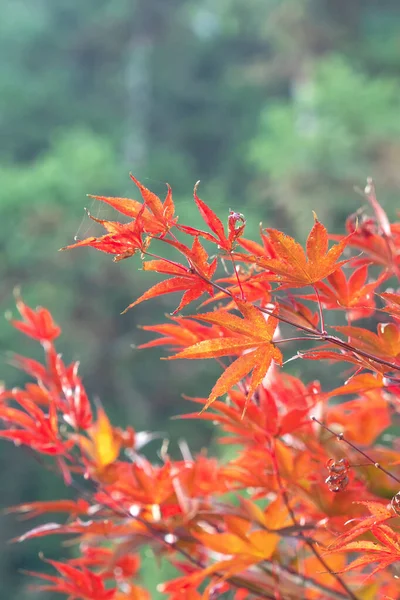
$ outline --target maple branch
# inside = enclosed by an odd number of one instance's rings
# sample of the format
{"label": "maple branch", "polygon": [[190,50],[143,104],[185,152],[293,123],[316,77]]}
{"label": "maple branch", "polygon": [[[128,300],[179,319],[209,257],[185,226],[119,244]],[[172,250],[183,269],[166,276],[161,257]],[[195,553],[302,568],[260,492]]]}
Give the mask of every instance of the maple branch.
{"label": "maple branch", "polygon": [[[193,565],[202,570],[208,567],[179,545],[177,541],[168,541],[166,538],[166,532],[164,533],[155,528],[151,523],[137,515],[133,515],[129,510],[122,508],[117,508],[111,494],[105,489],[101,489],[102,493],[108,496],[113,503],[113,505],[109,507],[103,504],[103,508],[109,508],[118,517],[132,519],[143,525],[147,530],[152,538],[156,540],[168,548],[173,550],[189,561]],[[236,588],[244,588],[258,597],[267,600],[276,600],[276,596],[270,594],[256,584],[238,575],[227,578],[223,573],[215,572],[213,576],[222,578]],[[92,503],[94,499],[94,494],[100,489],[100,483],[92,479],[91,482],[95,485],[96,489],[92,492],[85,490],[82,485],[72,478],[70,484],[78,493],[81,497],[85,498],[88,502]],[[40,456],[33,452],[30,448],[26,448],[31,456],[43,467],[53,473],[60,475],[59,471],[54,469],[51,465],[46,464]],[[76,466],[80,466],[78,462],[74,461]],[[97,500],[95,504],[100,504]]]}
{"label": "maple branch", "polygon": [[[176,542],[167,540],[164,533],[157,529],[149,522],[137,515],[133,515],[127,510],[123,508],[118,508],[113,501],[113,507],[101,506],[109,508],[117,517],[134,519],[145,527],[153,539],[157,540],[168,548],[175,551],[192,564],[200,569],[205,569],[206,566],[183,548]],[[302,586],[306,583],[324,593],[330,598],[334,600],[345,600],[348,596],[334,590],[320,583],[312,577],[303,576],[287,567],[264,561],[264,563],[257,566],[268,575],[272,575],[273,569],[277,570],[290,581],[297,585]],[[239,575],[235,575],[225,580],[236,588],[244,588],[258,597],[268,600],[275,600],[276,596],[270,594],[256,584]],[[92,492],[85,489],[79,482],[72,478],[70,485],[84,498],[89,502],[93,502],[94,496],[100,485],[98,481],[90,480],[98,488]],[[37,463],[50,472],[60,474],[50,465],[45,463],[42,458],[35,453],[29,448],[25,448]],[[300,527],[294,519],[294,525],[298,528],[304,540],[312,544],[308,538],[303,535]],[[113,500],[111,495],[106,489],[100,490]],[[217,577],[223,577],[222,573],[217,572],[213,575]],[[75,461],[76,466],[79,466],[79,462]]]}
{"label": "maple branch", "polygon": [[230,297],[234,299],[236,299],[235,298],[231,291],[221,286],[212,280],[209,279],[202,274],[192,265],[192,267],[198,276],[204,281],[208,283],[218,290]]}
{"label": "maple branch", "polygon": [[353,354],[361,356],[369,360],[388,367],[391,370],[400,371],[400,366],[392,363],[384,359],[380,358],[360,349],[355,348],[346,342],[335,336],[326,333],[322,333],[302,325],[296,323],[277,314],[274,314],[273,311],[265,308],[254,305],[260,311],[271,316],[275,316],[277,319],[305,332],[310,334],[314,340],[320,339],[341,347],[353,353]]}
{"label": "maple branch", "polygon": [[277,345],[281,343],[296,341],[314,341],[314,339],[316,340],[320,339],[316,336],[315,338],[309,337],[303,336],[305,337],[295,337],[285,338],[278,340],[274,340],[272,344]]}
{"label": "maple branch", "polygon": [[375,461],[363,451],[355,445],[345,437],[343,432],[339,433],[336,432],[332,429],[327,426],[314,416],[310,416],[311,420],[317,423],[340,441],[344,442],[367,460],[368,460],[370,465],[375,467],[383,472],[389,477],[395,481],[400,484],[400,478],[397,477],[392,473],[383,467],[379,463]]}
{"label": "maple branch", "polygon": [[[300,529],[298,536],[309,548],[314,555],[327,572],[335,578],[338,583],[343,588],[347,595],[352,600],[359,600],[353,592],[347,585],[340,575],[332,570],[324,559],[320,554],[315,546],[315,543],[305,536]],[[275,452],[271,449],[270,453],[277,482],[284,502],[287,510],[295,526],[299,526],[293,509],[291,506],[287,491],[283,485]]]}
{"label": "maple branch", "polygon": [[363,357],[369,360],[388,367],[391,370],[400,371],[400,366],[390,362],[386,360],[375,356],[367,352],[357,348],[355,348],[346,342],[335,336],[327,334],[326,336],[321,336],[323,340],[339,346],[355,354]]}
{"label": "maple branch", "polygon": [[[400,366],[392,363],[384,359],[380,358],[360,349],[355,348],[346,342],[337,337],[330,334],[313,329],[295,322],[278,314],[274,314],[272,309],[268,309],[264,307],[260,307],[252,303],[253,306],[263,313],[275,317],[279,320],[310,335],[310,339],[317,340],[319,339],[338,346],[351,352],[356,355],[361,356],[373,362],[387,366],[390,370],[399,371],[400,373]],[[230,291],[216,283],[211,279],[209,279],[199,272],[194,265],[192,267],[196,273],[200,278],[231,298],[235,300],[234,295]]]}
{"label": "maple branch", "polygon": [[[140,523],[146,528],[153,538],[160,542],[170,549],[175,551],[199,569],[203,570],[208,567],[179,545],[179,541],[168,541],[166,538],[166,534],[153,527],[151,523],[137,515],[132,515],[128,510],[127,512],[128,516]],[[217,571],[212,575],[207,576],[212,578],[213,576],[222,578],[236,588],[244,588],[260,597],[266,600],[275,600],[275,595],[271,595],[263,589],[259,587],[255,584],[239,576],[234,576],[226,578],[223,572],[221,573]]]}
{"label": "maple branch", "polygon": [[[372,180],[368,180],[364,192],[375,213],[372,232],[379,251],[375,253],[375,241],[359,243],[373,261],[386,267],[380,277],[367,285],[368,265],[356,269],[348,280],[344,273],[338,273],[338,285],[333,285],[333,297],[324,293],[324,280],[349,260],[337,262],[353,233],[341,237],[341,242],[329,250],[328,232],[314,214],[314,224],[306,243],[305,253],[295,240],[274,229],[267,229],[268,238],[261,232],[264,248],[250,240],[242,243],[247,255],[232,252],[245,224],[244,216],[230,211],[227,238],[223,224],[214,212],[197,195],[195,185],[194,198],[202,218],[214,234],[193,227],[177,225],[170,187],[165,203],[130,176],[139,188],[145,203],[127,200],[95,197],[113,206],[133,219],[132,224],[104,221],[88,215],[109,232],[100,238],[88,238],[68,247],[90,246],[115,255],[114,261],[131,256],[140,249],[144,269],[179,277],[154,286],[128,308],[145,299],[173,291],[187,290],[174,314],[204,293],[228,301],[232,311],[225,307],[216,313],[198,314],[197,320],[223,326],[218,337],[223,339],[202,340],[171,358],[215,358],[226,370],[212,391],[204,410],[236,385],[244,389],[245,399],[242,420],[248,403],[252,399],[257,407],[248,422],[238,423],[239,401],[234,408],[222,406],[216,422],[245,449],[227,472],[218,462],[215,470],[200,467],[199,481],[196,470],[187,490],[179,466],[167,471],[174,500],[166,499],[166,507],[175,509],[171,513],[162,511],[164,500],[150,490],[159,480],[153,473],[143,481],[138,475],[137,492],[121,492],[118,483],[131,463],[119,458],[123,448],[133,462],[138,461],[140,444],[136,444],[136,431],[114,428],[107,422],[107,432],[102,431],[99,408],[96,422],[87,396],[79,395],[80,380],[70,376],[66,364],[59,369],[52,341],[59,333],[59,329],[41,308],[34,312],[16,299],[22,319],[15,326],[44,345],[47,359],[44,379],[41,364],[21,358],[22,368],[37,379],[37,388],[45,392],[46,407],[48,405],[48,415],[40,408],[35,410],[35,401],[43,398],[34,389],[9,395],[28,415],[7,405],[0,416],[7,423],[15,417],[17,429],[1,431],[0,436],[29,445],[32,451],[48,453],[49,448],[57,453],[52,468],[63,476],[65,485],[71,485],[89,497],[83,509],[74,501],[65,508],[65,501],[37,503],[40,512],[50,512],[56,506],[70,515],[66,525],[55,524],[60,533],[79,533],[87,525],[87,532],[94,532],[108,523],[103,535],[109,537],[113,558],[119,558],[121,530],[129,545],[121,545],[122,553],[136,554],[139,548],[151,546],[155,556],[165,553],[173,564],[182,556],[183,570],[194,573],[194,583],[189,575],[181,580],[202,589],[208,582],[207,591],[218,596],[220,584],[229,584],[228,595],[235,594],[235,587],[249,595],[270,600],[283,597],[290,600],[309,594],[334,600],[358,600],[351,588],[358,585],[330,568],[325,559],[325,544],[319,541],[318,529],[306,507],[301,517],[300,505],[292,494],[297,485],[309,496],[309,488],[296,480],[296,473],[284,470],[278,444],[282,442],[294,461],[305,451],[318,453],[329,450],[330,441],[345,441],[353,463],[362,462],[355,454],[356,451],[368,464],[358,466],[373,466],[400,485],[400,475],[397,477],[346,438],[312,416],[310,419],[321,426],[311,443],[296,430],[305,424],[304,415],[310,415],[310,402],[303,402],[299,408],[296,401],[297,392],[303,398],[323,393],[317,385],[304,386],[302,381],[295,377],[292,385],[281,384],[282,398],[279,395],[280,388],[269,385],[264,376],[272,361],[282,365],[282,352],[274,347],[287,342],[317,341],[316,353],[304,353],[303,359],[320,357],[353,363],[352,370],[357,375],[365,370],[385,379],[378,392],[383,405],[376,405],[386,422],[393,416],[387,412],[384,389],[399,381],[400,361],[397,361],[398,324],[393,324],[386,330],[381,322],[377,336],[370,337],[365,328],[358,335],[355,329],[326,326],[325,319],[332,298],[338,298],[351,324],[350,308],[374,309],[374,301],[370,307],[350,306],[364,298],[367,303],[371,292],[391,275],[400,273],[397,254],[399,247],[398,224],[392,229],[386,214],[377,201]],[[246,537],[241,529],[224,517],[235,516],[229,503],[226,509],[217,499],[228,490],[250,489],[250,483],[259,484],[258,498],[271,490],[271,476],[277,493],[283,526],[280,529],[269,529],[257,511],[265,512],[266,517],[270,508],[269,505],[265,509],[251,502],[246,511],[237,511],[249,528],[246,531],[264,534],[263,529],[275,535],[274,539],[290,538],[299,554],[306,550],[306,559],[318,560],[334,589],[304,574],[300,560],[295,567],[287,566],[284,549],[282,554],[254,554],[254,561],[240,561],[243,546],[233,547],[233,539]],[[313,309],[296,301],[289,308],[278,292],[283,288],[311,286],[315,293],[298,298],[312,299]],[[146,251],[152,237],[173,246],[180,255],[182,264]],[[334,476],[346,478],[349,462],[329,460],[330,477],[326,480],[329,490],[340,491],[341,487],[329,485]],[[186,347],[189,338],[183,335],[181,342],[175,332],[181,326],[147,327],[156,331],[169,341],[176,339]],[[219,280],[215,274],[219,258],[225,268],[222,250],[229,256],[235,275],[231,274],[231,267],[225,270],[229,277]],[[278,321],[289,325],[294,336],[273,341]],[[222,545],[209,543],[196,533],[192,524],[207,533],[207,523]],[[172,228],[194,237],[192,248],[179,241]],[[218,246],[214,256],[207,252],[200,240],[206,240]],[[317,458],[306,456],[305,472],[313,469]],[[345,303],[339,275],[342,274],[349,292]],[[241,354],[240,359],[228,359],[228,368],[218,356]],[[249,339],[243,342],[227,334],[225,329]],[[144,508],[152,504],[160,509],[157,516]],[[54,398],[53,389],[63,388],[62,399]],[[265,478],[251,472],[256,470],[261,461]],[[349,563],[343,571],[364,565],[364,562]],[[31,517],[36,513],[35,504],[25,506]],[[42,535],[44,530],[32,530],[25,537]],[[264,397],[256,391],[261,384],[269,395]],[[400,507],[397,495],[392,499],[392,509]],[[349,551],[362,548],[351,544],[340,550]],[[359,406],[347,409],[356,419]],[[166,451],[162,447],[160,457],[166,467]],[[285,431],[293,437],[293,443],[285,442]],[[363,438],[361,447],[374,454]],[[400,301],[400,294],[382,294]],[[327,520],[334,514],[322,507]],[[203,491],[202,482],[210,484],[210,491]],[[182,451],[185,477],[187,456]],[[233,314],[235,307],[241,312],[243,319]],[[270,279],[279,284],[271,291]],[[139,492],[145,490],[148,495],[144,500]],[[305,435],[313,435],[309,424]],[[267,347],[267,352],[260,351],[262,343]],[[83,439],[94,448],[84,447]],[[387,460],[388,468],[397,462]],[[75,385],[77,393],[70,402]],[[213,485],[214,474],[220,481]],[[135,512],[131,502],[136,497]],[[94,576],[101,578],[94,566]],[[377,430],[383,421],[376,421]],[[364,232],[369,233],[370,221]],[[63,422],[73,429],[73,435]],[[381,344],[371,341],[377,337]],[[148,261],[149,256],[159,260]],[[294,358],[302,357],[301,351]]]}

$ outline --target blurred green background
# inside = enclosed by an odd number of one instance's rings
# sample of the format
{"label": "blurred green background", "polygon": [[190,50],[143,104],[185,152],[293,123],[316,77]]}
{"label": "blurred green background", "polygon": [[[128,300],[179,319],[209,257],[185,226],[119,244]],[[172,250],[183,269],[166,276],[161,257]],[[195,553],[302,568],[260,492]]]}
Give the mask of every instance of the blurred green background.
{"label": "blurred green background", "polygon": [[[191,422],[169,421],[169,417],[189,409],[179,395],[206,395],[218,371],[210,364],[159,361],[162,350],[137,351],[131,347],[150,338],[136,326],[161,322],[176,305],[175,297],[144,304],[122,317],[119,313],[152,283],[151,275],[138,272],[138,258],[114,265],[108,256],[88,250],[57,253],[58,248],[98,231],[83,211],[85,206],[99,218],[114,218],[113,212],[84,196],[88,193],[139,198],[127,174],[132,171],[146,186],[163,196],[166,180],[172,185],[182,222],[201,223],[191,200],[194,182],[201,179],[200,195],[225,221],[229,207],[246,214],[248,237],[257,233],[259,221],[303,238],[312,223],[312,208],[332,231],[341,228],[346,215],[358,209],[361,200],[352,189],[371,175],[375,180],[381,201],[390,214],[395,215],[400,179],[400,8],[398,0],[212,0],[2,0],[0,26],[0,307],[3,313],[14,309],[13,288],[20,285],[26,302],[48,306],[65,331],[59,347],[67,362],[77,358],[91,397],[99,396],[115,423],[170,433],[174,453],[179,438],[189,439],[194,451],[213,444],[211,430]],[[18,569],[40,569],[39,550],[54,558],[69,554],[56,538],[7,545],[7,541],[30,526],[9,516],[0,519],[0,597],[21,600],[43,596],[27,591],[27,579]],[[37,499],[55,499],[68,493],[23,450],[0,444],[1,506]],[[10,386],[24,383],[22,376],[7,364],[8,350],[39,357],[35,344],[18,336],[3,318],[0,322],[1,377]],[[152,557],[147,558],[143,577],[156,583]],[[326,383],[327,370],[318,372]]]}

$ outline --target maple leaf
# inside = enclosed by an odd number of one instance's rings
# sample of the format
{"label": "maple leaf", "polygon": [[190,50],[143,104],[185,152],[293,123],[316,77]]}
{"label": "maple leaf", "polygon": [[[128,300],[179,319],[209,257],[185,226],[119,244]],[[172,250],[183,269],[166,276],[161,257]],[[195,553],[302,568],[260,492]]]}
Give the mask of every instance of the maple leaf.
{"label": "maple leaf", "polygon": [[273,245],[267,234],[265,232],[260,226],[260,235],[262,244],[257,243],[253,240],[246,239],[242,237],[238,240],[238,244],[246,250],[250,255],[263,256],[266,258],[276,258]]}
{"label": "maple leaf", "polygon": [[12,513],[20,513],[24,515],[24,518],[33,518],[39,515],[50,512],[66,512],[72,517],[80,515],[87,515],[90,507],[89,503],[82,499],[78,499],[77,501],[69,500],[46,501],[40,502],[25,503],[13,506],[3,511],[7,514]]}
{"label": "maple leaf", "polygon": [[279,303],[280,316],[286,319],[289,319],[292,324],[313,329],[317,329],[320,318],[319,312],[314,312],[305,304],[290,296],[287,300],[281,300]]}
{"label": "maple leaf", "polygon": [[328,393],[328,397],[332,397],[340,395],[363,393],[378,389],[385,387],[383,375],[379,374],[364,373],[362,374],[356,375],[347,380],[343,386],[339,386]]}
{"label": "maple leaf", "polygon": [[396,320],[400,320],[400,294],[392,292],[385,292],[380,294],[380,297],[386,302],[387,306],[383,310],[388,313]]}
{"label": "maple leaf", "polygon": [[[400,230],[399,223],[389,224],[386,214],[379,215],[375,209],[375,218],[373,218],[363,215],[361,220],[357,214],[350,215],[346,221],[346,230],[352,236],[348,244],[363,253],[354,259],[352,264],[357,265],[375,264],[388,269],[393,273],[398,274],[399,260],[399,238]],[[331,240],[343,241],[344,235],[330,235]]]}
{"label": "maple leaf", "polygon": [[194,461],[185,461],[179,473],[179,483],[187,498],[192,498],[196,499],[200,497],[215,495],[217,493],[222,493],[227,491],[227,485],[225,481],[221,476],[220,466],[215,458],[208,457],[203,454],[199,454]]}
{"label": "maple leaf", "polygon": [[319,295],[313,294],[301,297],[306,299],[319,300],[324,307],[330,309],[346,309],[351,320],[363,318],[370,316],[375,308],[374,293],[376,289],[388,276],[386,272],[381,274],[376,280],[366,284],[368,273],[368,265],[363,265],[354,271],[348,279],[342,269],[338,269],[328,276],[328,282],[319,282],[314,285]]}
{"label": "maple leaf", "polygon": [[[379,498],[391,498],[399,492],[400,468],[400,453],[395,449],[376,444],[368,449],[368,455],[373,462],[382,465],[390,466],[390,474],[380,469],[367,469],[364,474],[366,483],[370,492],[374,494]],[[376,416],[379,420],[379,415]]]}
{"label": "maple leaf", "polygon": [[75,429],[87,429],[92,423],[92,412],[89,400],[82,382],[78,374],[79,363],[76,362],[67,367],[62,361],[60,355],[56,354],[54,349],[51,345],[47,353],[47,367],[34,360],[18,356],[13,357],[12,363],[37,379],[38,384],[28,383],[23,391],[17,388],[8,393],[9,398],[23,403],[25,399],[47,407],[52,403],[62,414],[64,421]]}
{"label": "maple leaf", "polygon": [[188,347],[200,341],[214,337],[221,337],[222,331],[221,327],[214,326],[211,328],[201,324],[192,319],[185,317],[169,316],[167,317],[174,322],[157,325],[141,326],[142,330],[159,333],[162,337],[140,345],[138,349],[148,348],[163,345],[168,345],[175,351],[180,347]]}
{"label": "maple leaf", "polygon": [[198,583],[207,576],[220,572],[224,572],[224,577],[233,575],[241,572],[250,566],[271,558],[281,538],[278,532],[281,527],[286,524],[288,517],[287,509],[282,503],[282,499],[280,498],[269,504],[263,515],[258,515],[264,528],[253,530],[250,521],[239,517],[228,515],[224,517],[225,530],[221,533],[210,533],[206,531],[196,531],[192,534],[209,550],[230,557],[218,561],[197,573],[192,579]]}
{"label": "maple leaf", "polygon": [[190,570],[188,575],[185,575],[175,579],[157,585],[157,591],[164,594],[169,594],[169,600],[204,600],[203,594],[197,591],[197,590],[202,578],[202,572],[199,570]]}
{"label": "maple leaf", "polygon": [[[378,323],[377,334],[364,328],[352,326],[337,326],[333,328],[347,336],[346,349],[338,351],[330,350],[331,344],[325,344],[311,351],[297,352],[300,358],[311,360],[328,360],[340,362],[349,362],[357,366],[358,370],[364,369],[373,370],[384,375],[391,371],[398,371],[400,362],[400,324],[396,323],[382,323]],[[338,346],[343,342],[337,338]],[[391,383],[389,378],[386,383]]]}
{"label": "maple leaf", "polygon": [[379,391],[373,390],[364,393],[361,397],[341,404],[329,407],[325,413],[326,423],[328,426],[341,427],[346,433],[346,439],[364,446],[370,446],[383,431],[391,425],[391,419],[387,399],[385,399]]}
{"label": "maple leaf", "polygon": [[118,580],[127,579],[136,575],[140,566],[140,557],[135,554],[123,553],[124,549],[122,545],[115,550],[111,548],[88,546],[83,547],[82,552],[82,556],[73,559],[68,562],[73,566],[101,569],[102,579],[114,579],[116,568],[118,571]]}
{"label": "maple leaf", "polygon": [[317,361],[325,360],[342,363],[343,362],[348,362],[356,366],[358,370],[363,369],[374,370],[375,372],[385,374],[389,368],[372,359],[366,358],[356,353],[356,349],[353,353],[343,351],[327,350],[324,349],[329,347],[327,344],[322,347],[311,351],[298,351],[297,356],[302,359]]}
{"label": "maple leaf", "polygon": [[338,552],[360,552],[363,554],[338,572],[345,572],[359,568],[369,566],[373,563],[379,563],[367,575],[365,581],[369,579],[377,573],[392,564],[400,561],[400,535],[387,525],[381,523],[372,525],[369,531],[380,543],[365,540],[359,541],[350,541],[345,543],[338,539],[328,551],[326,554]]}
{"label": "maple leaf", "polygon": [[217,265],[217,258],[208,264],[208,256],[197,236],[193,242],[191,250],[187,249],[186,254],[195,268],[186,266],[163,259],[144,262],[143,266],[143,270],[152,271],[173,275],[173,278],[157,283],[131,304],[122,312],[125,313],[133,307],[142,302],[164,294],[184,291],[183,295],[178,307],[175,309],[174,314],[178,312],[187,305],[200,297],[203,293],[208,292],[211,296],[213,293],[213,287],[209,282],[215,272]]}
{"label": "maple leaf", "polygon": [[228,237],[225,233],[225,229],[223,224],[219,218],[211,208],[197,196],[197,189],[199,182],[197,182],[194,191],[194,199],[196,204],[203,219],[214,234],[211,234],[195,228],[179,224],[178,229],[190,235],[196,236],[200,236],[218,245],[223,250],[231,254],[236,243],[243,233],[246,222],[242,214],[231,210],[228,219]]}
{"label": "maple leaf", "polygon": [[17,354],[13,354],[10,362],[14,366],[19,369],[41,382],[48,383],[49,379],[47,370],[45,366],[39,362],[33,359],[22,356]]}
{"label": "maple leaf", "polygon": [[271,315],[267,320],[257,308],[247,302],[235,301],[244,319],[223,310],[198,315],[194,318],[213,324],[223,326],[231,334],[219,339],[210,339],[201,341],[169,358],[171,360],[180,358],[195,359],[240,355],[236,360],[227,367],[214,386],[203,409],[205,410],[219,397],[225,394],[246,375],[252,372],[246,397],[246,405],[266,374],[273,360],[279,364],[282,364],[282,354],[271,342],[278,323],[277,319]]}
{"label": "maple leaf", "polygon": [[147,233],[154,235],[164,235],[176,224],[177,219],[174,215],[174,205],[172,197],[172,190],[167,183],[167,195],[163,204],[159,197],[144,186],[130,173],[131,180],[136,184],[139,189],[143,199],[143,204],[135,200],[125,198],[98,196],[88,195],[90,197],[109,205],[121,213],[133,219],[137,219],[140,215],[143,222],[143,230]]}
{"label": "maple leaf", "polygon": [[377,334],[363,328],[351,326],[337,326],[333,328],[348,337],[349,342],[355,350],[359,349],[369,353],[373,356],[387,360],[393,360],[397,363],[400,359],[398,358],[400,354],[400,325],[395,323],[384,323],[380,322],[377,327]]}
{"label": "maple leaf", "polygon": [[56,402],[59,409],[63,414],[64,421],[74,429],[78,429],[85,430],[90,428],[92,424],[92,409],[86,392],[78,373],[79,362],[73,363],[69,368],[65,367],[64,363],[59,359],[56,366],[59,381],[62,393],[57,397]]}
{"label": "maple leaf", "polygon": [[41,453],[52,455],[64,455],[73,445],[73,441],[66,441],[62,439],[59,432],[58,417],[54,403],[50,403],[48,413],[45,412],[34,402],[30,398],[19,396],[17,401],[23,409],[10,407],[4,404],[0,405],[0,419],[7,424],[12,424],[11,428],[0,431],[0,437],[14,441],[14,443],[26,445]]}
{"label": "maple leaf", "polygon": [[[273,437],[279,437],[292,432],[301,427],[303,430],[306,424],[310,425],[309,412],[319,397],[314,383],[306,387],[295,377],[280,373],[275,374],[271,366],[272,376],[267,382],[263,381],[256,391],[257,402],[251,403],[246,407],[246,419],[241,418],[246,405],[246,395],[243,391],[229,390],[229,404],[217,400],[213,403],[212,411],[200,414],[203,420],[209,420],[220,425],[222,430],[230,434],[225,441],[229,444],[235,443],[252,447],[263,447],[270,444]],[[201,398],[186,398],[190,401],[205,405],[208,400]],[[182,419],[200,418],[197,412],[183,415]],[[219,441],[224,442],[223,438]]]}
{"label": "maple leaf", "polygon": [[22,300],[17,290],[16,295],[16,306],[23,320],[21,321],[11,320],[11,324],[17,329],[26,335],[44,344],[51,342],[60,335],[61,329],[53,320],[52,316],[46,308],[39,307],[34,310],[26,305]]}
{"label": "maple leaf", "polygon": [[48,559],[44,559],[44,561],[54,567],[58,572],[60,576],[53,576],[30,571],[24,571],[26,574],[47,580],[50,583],[42,585],[33,585],[34,589],[38,591],[52,591],[65,594],[68,594],[69,598],[78,600],[112,600],[115,596],[116,588],[107,589],[101,575],[94,573],[85,567],[77,568],[65,563]]}
{"label": "maple leaf", "polygon": [[40,383],[26,383],[24,390],[20,390],[17,388],[13,388],[12,392],[8,392],[9,399],[14,399],[18,400],[18,397],[28,397],[34,401],[37,405],[46,406],[48,407],[52,399],[50,392],[45,388],[41,381]]}
{"label": "maple leaf", "polygon": [[[34,528],[20,536],[10,541],[21,542],[30,539],[53,535],[68,534],[66,535],[76,534],[75,542],[81,542],[93,539],[106,538],[109,540],[117,539],[128,535],[138,534],[139,531],[143,532],[143,525],[135,521],[122,523],[109,518],[111,513],[108,512],[105,518],[98,518],[95,520],[79,520],[73,521],[66,524],[60,524],[56,522],[47,523]],[[119,512],[120,505],[116,502],[113,503],[109,501],[115,515],[115,511]],[[95,505],[94,510],[94,514],[99,513],[99,509]],[[106,504],[103,497],[101,503],[104,508]],[[102,495],[98,494],[99,498]]]}
{"label": "maple leaf", "polygon": [[280,289],[312,285],[326,278],[349,260],[337,261],[350,239],[350,235],[344,238],[336,245],[328,249],[328,236],[326,228],[315,218],[315,222],[307,239],[305,252],[299,243],[289,236],[274,229],[266,229],[273,252],[276,258],[269,258],[253,256],[254,263],[261,267],[268,269],[271,273],[271,280],[278,281]]}
{"label": "maple leaf", "polygon": [[149,236],[143,241],[144,225],[142,217],[143,211],[140,211],[135,221],[125,224],[97,219],[90,215],[91,219],[103,225],[109,233],[100,237],[96,237],[92,236],[65,247],[61,248],[62,251],[87,246],[109,254],[115,255],[114,260],[116,262],[130,257],[138,251],[145,252],[149,246],[150,240]]}
{"label": "maple leaf", "polygon": [[393,512],[385,504],[373,501],[359,501],[355,503],[366,507],[370,514],[370,515],[357,518],[354,525],[350,529],[339,536],[336,539],[330,546],[330,550],[341,550],[346,544],[359,536],[369,532],[373,526],[380,525],[386,521],[394,518],[395,516]]}
{"label": "maple leaf", "polygon": [[103,408],[100,405],[97,410],[97,421],[87,429],[88,438],[82,435],[76,437],[83,451],[89,456],[99,474],[107,467],[113,463],[118,457],[121,447],[121,439],[112,426]]}
{"label": "maple leaf", "polygon": [[334,574],[340,571],[345,565],[345,555],[331,555],[324,557],[324,559],[329,568],[329,572],[321,570],[321,564],[319,561],[318,557],[312,555],[304,558],[301,562],[304,574],[317,580],[322,584],[324,584],[334,590],[341,591],[341,587],[337,581]]}

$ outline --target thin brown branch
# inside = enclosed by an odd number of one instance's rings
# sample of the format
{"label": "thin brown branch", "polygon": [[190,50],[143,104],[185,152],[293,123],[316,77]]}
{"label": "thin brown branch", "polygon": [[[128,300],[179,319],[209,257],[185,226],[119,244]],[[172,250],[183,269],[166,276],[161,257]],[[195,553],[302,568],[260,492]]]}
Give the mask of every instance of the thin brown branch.
{"label": "thin brown branch", "polygon": [[317,423],[327,431],[337,438],[338,441],[342,441],[352,448],[355,451],[364,457],[368,461],[370,465],[380,470],[393,480],[400,484],[400,478],[397,477],[392,473],[386,469],[379,463],[375,461],[367,454],[346,438],[342,432],[338,433],[331,429],[318,419],[312,415],[311,420]]}

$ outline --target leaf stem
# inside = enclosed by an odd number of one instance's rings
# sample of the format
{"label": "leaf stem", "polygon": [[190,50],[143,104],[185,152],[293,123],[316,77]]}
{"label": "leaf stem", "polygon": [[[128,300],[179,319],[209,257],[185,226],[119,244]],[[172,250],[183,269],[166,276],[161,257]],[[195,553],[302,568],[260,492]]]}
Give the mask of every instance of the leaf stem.
{"label": "leaf stem", "polygon": [[244,301],[246,300],[245,297],[240,279],[239,275],[233,255],[232,251],[230,254],[230,257],[235,275],[237,280],[241,295],[241,300]]}
{"label": "leaf stem", "polygon": [[320,324],[321,332],[322,336],[327,334],[325,327],[324,315],[323,312],[322,305],[318,289],[316,285],[312,285],[315,292],[317,299],[319,312],[320,318]]}

